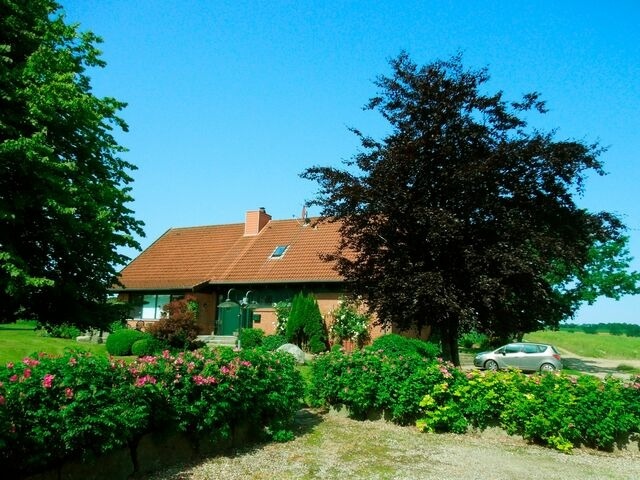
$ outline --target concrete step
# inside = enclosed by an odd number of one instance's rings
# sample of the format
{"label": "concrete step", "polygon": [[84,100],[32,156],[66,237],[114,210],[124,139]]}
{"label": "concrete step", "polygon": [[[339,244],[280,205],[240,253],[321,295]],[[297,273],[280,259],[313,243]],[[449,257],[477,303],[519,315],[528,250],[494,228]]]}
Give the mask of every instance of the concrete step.
{"label": "concrete step", "polygon": [[237,337],[232,335],[228,336],[224,335],[200,335],[197,339],[211,346],[221,345],[226,346],[235,346],[237,342]]}

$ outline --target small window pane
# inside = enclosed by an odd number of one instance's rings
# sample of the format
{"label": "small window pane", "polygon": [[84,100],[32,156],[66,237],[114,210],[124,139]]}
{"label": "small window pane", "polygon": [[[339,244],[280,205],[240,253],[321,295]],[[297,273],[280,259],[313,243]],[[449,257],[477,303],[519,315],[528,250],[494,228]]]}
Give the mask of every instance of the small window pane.
{"label": "small window pane", "polygon": [[162,308],[171,301],[171,296],[169,295],[157,295],[156,306],[155,318],[158,319],[162,318]]}
{"label": "small window pane", "polygon": [[271,255],[271,258],[278,258],[283,256],[288,247],[288,245],[280,245],[282,246],[277,246]]}

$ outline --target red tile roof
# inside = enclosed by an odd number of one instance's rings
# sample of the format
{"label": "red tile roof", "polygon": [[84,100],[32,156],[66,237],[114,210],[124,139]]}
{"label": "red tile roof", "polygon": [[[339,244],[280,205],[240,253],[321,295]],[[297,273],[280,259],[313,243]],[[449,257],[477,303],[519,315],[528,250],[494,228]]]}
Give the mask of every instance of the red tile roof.
{"label": "red tile roof", "polygon": [[[244,236],[244,223],[170,229],[122,270],[120,280],[126,290],[189,289],[205,283],[220,284],[238,284],[342,281],[342,277],[334,270],[333,265],[319,258],[322,253],[330,253],[336,249],[340,237],[337,223],[304,224],[299,220],[272,220],[256,235]],[[289,246],[281,258],[269,258],[277,246]]]}

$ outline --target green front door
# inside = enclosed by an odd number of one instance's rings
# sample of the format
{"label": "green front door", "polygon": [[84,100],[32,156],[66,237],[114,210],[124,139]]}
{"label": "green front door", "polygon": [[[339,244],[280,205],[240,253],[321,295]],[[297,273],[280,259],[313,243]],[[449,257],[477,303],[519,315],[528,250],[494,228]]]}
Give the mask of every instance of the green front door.
{"label": "green front door", "polygon": [[219,317],[218,325],[220,325],[220,330],[215,334],[220,335],[234,335],[240,330],[240,305],[234,302],[225,302],[219,305]]}

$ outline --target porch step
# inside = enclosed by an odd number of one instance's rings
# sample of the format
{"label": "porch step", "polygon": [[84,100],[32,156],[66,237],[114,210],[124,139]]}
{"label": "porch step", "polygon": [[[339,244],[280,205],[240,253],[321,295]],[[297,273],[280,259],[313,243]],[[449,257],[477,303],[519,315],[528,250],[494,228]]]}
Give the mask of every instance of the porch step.
{"label": "porch step", "polygon": [[237,342],[237,337],[232,335],[227,336],[225,335],[201,335],[196,338],[201,341],[205,343],[210,346],[220,346],[218,345],[227,346],[235,346]]}

